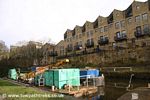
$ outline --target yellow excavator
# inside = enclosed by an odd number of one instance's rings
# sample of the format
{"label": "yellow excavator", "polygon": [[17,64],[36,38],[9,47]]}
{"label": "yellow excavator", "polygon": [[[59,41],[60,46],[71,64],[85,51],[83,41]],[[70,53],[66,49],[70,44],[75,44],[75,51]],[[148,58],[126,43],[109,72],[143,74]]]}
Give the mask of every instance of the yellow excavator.
{"label": "yellow excavator", "polygon": [[56,64],[52,64],[45,66],[37,68],[36,71],[32,71],[28,73],[25,74],[24,77],[20,77],[23,78],[20,80],[24,80],[23,81],[28,83],[32,83],[33,80],[36,75],[44,73],[46,70],[50,69],[59,68],[59,66],[61,66],[67,63],[69,63],[69,59],[65,59],[65,60],[58,61]]}

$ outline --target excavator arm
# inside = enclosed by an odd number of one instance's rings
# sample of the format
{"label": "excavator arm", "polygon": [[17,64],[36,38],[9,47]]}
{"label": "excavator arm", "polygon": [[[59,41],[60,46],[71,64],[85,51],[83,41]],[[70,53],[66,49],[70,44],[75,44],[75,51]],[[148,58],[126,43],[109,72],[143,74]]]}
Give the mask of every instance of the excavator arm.
{"label": "excavator arm", "polygon": [[67,63],[69,63],[69,59],[65,59],[65,60],[58,61],[56,64],[52,64],[47,66],[41,67],[40,67],[35,71],[37,72],[33,71],[28,73],[26,73],[25,78],[25,80],[33,79],[36,75],[43,73],[47,70],[53,68],[58,68],[58,67]]}

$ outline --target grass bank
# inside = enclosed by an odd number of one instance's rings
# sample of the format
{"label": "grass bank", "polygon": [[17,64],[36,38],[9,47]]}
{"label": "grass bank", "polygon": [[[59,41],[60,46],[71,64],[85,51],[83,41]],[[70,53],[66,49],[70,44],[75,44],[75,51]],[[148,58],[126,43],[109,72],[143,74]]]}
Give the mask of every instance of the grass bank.
{"label": "grass bank", "polygon": [[44,91],[38,89],[30,88],[32,87],[19,86],[15,84],[9,82],[5,80],[0,79],[0,97],[1,95],[0,99],[1,100],[1,98],[5,98],[5,100],[65,100],[63,96],[64,95],[60,95]]}

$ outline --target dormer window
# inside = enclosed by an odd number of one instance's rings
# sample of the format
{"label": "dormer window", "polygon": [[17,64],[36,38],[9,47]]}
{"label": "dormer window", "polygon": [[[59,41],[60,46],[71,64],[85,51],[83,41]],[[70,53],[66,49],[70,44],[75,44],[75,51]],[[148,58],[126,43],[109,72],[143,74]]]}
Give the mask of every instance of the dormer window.
{"label": "dormer window", "polygon": [[72,36],[75,36],[75,28],[72,32]]}
{"label": "dormer window", "polygon": [[93,23],[94,27],[94,28],[98,28],[98,20],[97,20]]}
{"label": "dormer window", "polygon": [[107,18],[107,22],[108,24],[113,23],[114,18],[113,17],[113,13],[111,13]]}
{"label": "dormer window", "polygon": [[125,18],[131,17],[133,15],[132,10],[132,6],[131,4],[128,8],[128,9],[125,10]]}
{"label": "dormer window", "polygon": [[85,24],[82,28],[82,32],[85,32],[86,31]]}

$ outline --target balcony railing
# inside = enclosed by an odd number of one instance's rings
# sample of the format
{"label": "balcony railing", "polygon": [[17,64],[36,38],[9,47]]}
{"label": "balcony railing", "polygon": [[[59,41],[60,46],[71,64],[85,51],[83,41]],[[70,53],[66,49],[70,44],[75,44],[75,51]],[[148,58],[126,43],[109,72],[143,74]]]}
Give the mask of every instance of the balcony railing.
{"label": "balcony railing", "polygon": [[82,46],[83,45],[76,45],[75,47],[74,45],[74,50],[81,50]]}
{"label": "balcony railing", "polygon": [[107,38],[103,39],[98,40],[98,44],[100,45],[104,45],[109,43],[109,39]]}
{"label": "balcony railing", "polygon": [[58,51],[51,51],[49,54],[49,56],[53,57],[58,55],[57,52]]}
{"label": "balcony railing", "polygon": [[88,48],[90,48],[94,47],[94,42],[88,42],[84,45]]}
{"label": "balcony railing", "polygon": [[114,38],[115,41],[118,42],[122,41],[127,40],[127,35],[121,35],[120,37],[116,36]]}
{"label": "balcony railing", "polygon": [[139,38],[144,36],[145,35],[144,32],[140,31],[135,31],[134,34],[136,38]]}

